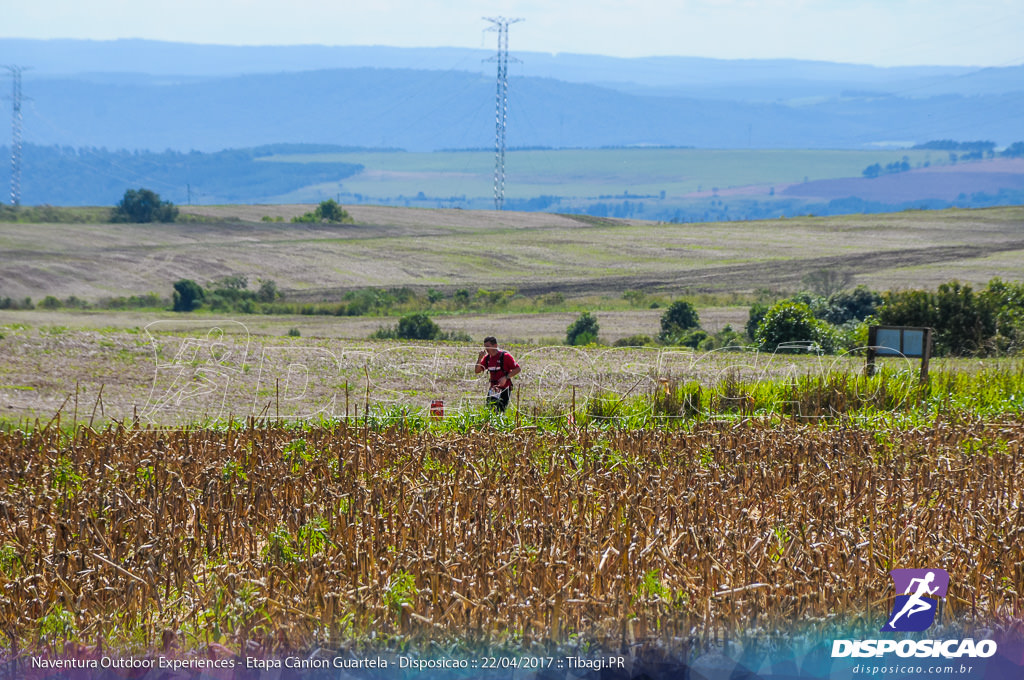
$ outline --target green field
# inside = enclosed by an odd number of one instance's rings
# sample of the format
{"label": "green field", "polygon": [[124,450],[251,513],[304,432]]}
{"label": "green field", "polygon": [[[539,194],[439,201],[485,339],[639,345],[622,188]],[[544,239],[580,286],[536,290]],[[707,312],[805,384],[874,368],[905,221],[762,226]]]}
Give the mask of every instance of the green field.
{"label": "green field", "polygon": [[[907,159],[911,167],[947,162],[947,153],[922,150],[847,151],[843,150],[733,150],[628,148],[591,150],[513,150],[506,153],[506,199],[528,199],[545,195],[564,196],[569,204],[593,202],[603,196],[656,196],[664,202],[698,198],[700,194],[757,186],[759,195],[768,196],[770,189],[807,181],[860,176],[865,168],[878,162],[882,166]],[[357,163],[366,166],[364,172],[340,182],[315,187],[327,196],[402,197],[414,199],[421,193],[428,198],[464,197],[466,202],[493,198],[495,155],[492,151],[415,153],[403,152],[370,152],[270,156],[264,162]],[[308,187],[281,200],[310,200]]]}

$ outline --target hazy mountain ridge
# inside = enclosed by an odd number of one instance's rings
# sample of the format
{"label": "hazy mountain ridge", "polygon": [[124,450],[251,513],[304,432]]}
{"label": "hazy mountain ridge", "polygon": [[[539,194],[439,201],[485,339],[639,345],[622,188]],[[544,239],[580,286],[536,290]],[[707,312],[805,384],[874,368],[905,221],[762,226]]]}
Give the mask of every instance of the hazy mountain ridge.
{"label": "hazy mountain ridge", "polygon": [[[102,41],[0,39],[0,63],[24,65],[24,137],[32,143],[136,149],[217,150],[286,142],[398,147],[419,151],[493,146],[494,64],[485,62],[492,50],[341,46],[233,47],[132,40]],[[698,146],[708,148],[866,148],[891,142],[918,142],[936,138],[989,139],[1003,145],[1019,139],[1019,112],[1024,104],[1024,68],[905,67],[893,68],[794,60],[722,60],[682,57],[619,58],[595,55],[512,53],[508,141],[511,146],[588,147],[635,145]]]}
{"label": "hazy mountain ridge", "polygon": [[[786,100],[802,96],[836,96],[845,90],[873,91],[910,96],[996,94],[1022,89],[1024,67],[980,68],[957,66],[888,67],[790,59],[752,60],[728,60],[694,57],[660,57],[624,58],[586,54],[522,52],[511,49],[510,75],[517,77],[548,77],[570,82],[595,84],[627,91],[695,96],[705,93],[717,97],[725,87],[730,99]],[[140,73],[184,79],[364,67],[471,72],[494,76],[493,49],[449,48],[402,48],[382,46],[224,46],[137,40],[94,41],[82,40],[41,40],[0,38],[0,52],[6,63],[30,66],[27,78],[108,73]]]}
{"label": "hazy mountain ridge", "polygon": [[[415,151],[493,146],[494,134],[494,78],[462,71],[428,71],[405,69],[358,68],[254,75],[169,82],[161,76],[131,76],[123,81],[88,78],[42,78],[25,83],[24,138],[32,143],[133,149],[213,151],[285,142],[394,147]],[[989,139],[1003,146],[1020,138],[1019,112],[1024,106],[1024,91],[992,95],[909,98],[869,96],[822,98],[799,105],[672,96],[640,96],[609,88],[536,77],[511,78],[507,143],[511,146],[586,147],[657,145],[714,148],[868,148],[889,142],[910,143],[938,139]]]}

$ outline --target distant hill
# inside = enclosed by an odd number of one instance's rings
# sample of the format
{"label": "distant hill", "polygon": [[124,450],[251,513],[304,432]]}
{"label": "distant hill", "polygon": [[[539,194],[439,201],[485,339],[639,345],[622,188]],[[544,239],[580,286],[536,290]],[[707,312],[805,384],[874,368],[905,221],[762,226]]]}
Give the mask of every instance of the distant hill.
{"label": "distant hill", "polygon": [[[399,147],[411,151],[494,147],[494,78],[461,71],[429,71],[406,69],[357,68],[173,81],[157,76],[25,77],[24,140],[44,145],[190,151],[213,151],[278,143],[321,143],[366,147]],[[856,95],[797,104],[630,94],[617,89],[536,77],[511,78],[507,144],[511,147],[597,148],[611,146],[695,146],[703,148],[875,148],[945,138],[990,140],[1005,145],[1020,138],[1019,112],[1024,106],[1024,91],[972,96],[949,95],[926,98]]]}
{"label": "distant hill", "polygon": [[834,199],[855,196],[864,200],[893,204],[911,201],[934,200],[965,203],[975,196],[977,205],[985,205],[982,194],[992,200],[1001,192],[1014,195],[1018,202],[1024,201],[1024,159],[1017,158],[923,168],[872,178],[823,179],[788,187],[780,191],[781,195],[812,199]]}
{"label": "distant hill", "polygon": [[[0,39],[0,62],[30,67],[24,74],[24,139],[37,144],[155,150],[214,151],[283,142],[398,147],[413,151],[493,147],[494,74],[488,50],[363,47],[224,47],[128,40],[110,42]],[[974,70],[957,67],[877,67],[789,60],[735,61],[675,57],[626,59],[589,55],[518,53],[511,71],[508,145],[521,147],[694,146],[705,148],[874,148],[937,139],[987,139],[1005,145],[1020,138],[1019,112],[1024,104],[1024,66]]]}
{"label": "distant hill", "polygon": [[[798,60],[729,60],[689,57],[620,58],[598,55],[564,53],[554,54],[516,51],[512,35],[512,54],[517,60],[509,66],[513,77],[544,77],[568,82],[595,84],[637,93],[748,101],[787,101],[796,98],[840,96],[844,92],[882,94],[923,98],[945,94],[973,95],[1000,94],[1021,89],[1024,67],[980,68],[945,66],[888,67]],[[205,78],[332,69],[371,68],[460,71],[494,76],[494,64],[486,62],[494,50],[458,48],[402,48],[382,46],[220,46],[140,40],[91,41],[85,40],[43,40],[0,38],[0,54],[6,63],[32,65],[32,74],[48,77],[90,74],[135,73],[183,78]]]}
{"label": "distant hill", "polygon": [[[335,182],[363,171],[362,165],[342,162],[308,163],[268,163],[262,161],[274,154],[342,152],[350,149],[320,145],[275,145],[249,149],[226,150],[212,153],[181,152],[143,153],[90,148],[80,149],[35,146],[30,144],[23,148],[22,173],[22,203],[26,205],[80,205],[107,206],[116,204],[128,188],[148,188],[177,203],[251,203],[265,201],[281,194],[326,182]],[[6,188],[10,181],[10,165],[4,164],[0,170],[0,183]],[[0,157],[9,157],[10,147],[0,145]]]}

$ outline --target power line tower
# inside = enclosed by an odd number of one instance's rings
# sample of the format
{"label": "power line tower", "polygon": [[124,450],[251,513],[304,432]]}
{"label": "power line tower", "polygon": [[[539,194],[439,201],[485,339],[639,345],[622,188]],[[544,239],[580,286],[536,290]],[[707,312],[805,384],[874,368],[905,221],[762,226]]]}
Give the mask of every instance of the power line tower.
{"label": "power line tower", "polygon": [[19,206],[21,189],[22,129],[22,114],[21,110],[22,98],[22,80],[21,75],[24,68],[19,66],[7,65],[7,69],[11,75],[13,84],[12,93],[12,136],[11,159],[11,179],[10,198],[12,206]]}
{"label": "power line tower", "polygon": [[484,17],[485,21],[489,21],[493,24],[488,30],[498,32],[498,50],[495,56],[487,61],[497,61],[496,116],[496,139],[495,148],[496,152],[494,178],[494,198],[496,210],[501,210],[503,205],[505,185],[505,150],[508,104],[508,87],[507,68],[509,60],[508,51],[508,28],[510,24],[523,20],[519,18],[509,19],[500,16],[494,18]]}

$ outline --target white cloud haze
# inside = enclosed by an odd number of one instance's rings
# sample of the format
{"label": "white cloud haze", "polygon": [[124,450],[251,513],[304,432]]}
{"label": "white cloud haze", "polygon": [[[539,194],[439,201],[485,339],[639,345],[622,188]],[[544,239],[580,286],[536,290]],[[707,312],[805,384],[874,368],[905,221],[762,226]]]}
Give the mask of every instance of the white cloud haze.
{"label": "white cloud haze", "polygon": [[510,29],[511,51],[565,52],[630,57],[674,55],[735,59],[792,58],[882,65],[947,65],[1002,66],[1024,63],[1024,50],[1018,37],[1024,33],[1024,4],[1016,0],[637,0],[631,2],[604,0],[503,1],[435,0],[375,0],[371,2],[327,2],[320,0],[101,0],[0,0],[0,38],[71,38],[105,40],[129,38],[230,45],[286,45],[290,44],[495,47],[495,36],[482,16],[501,16],[525,19]]}

